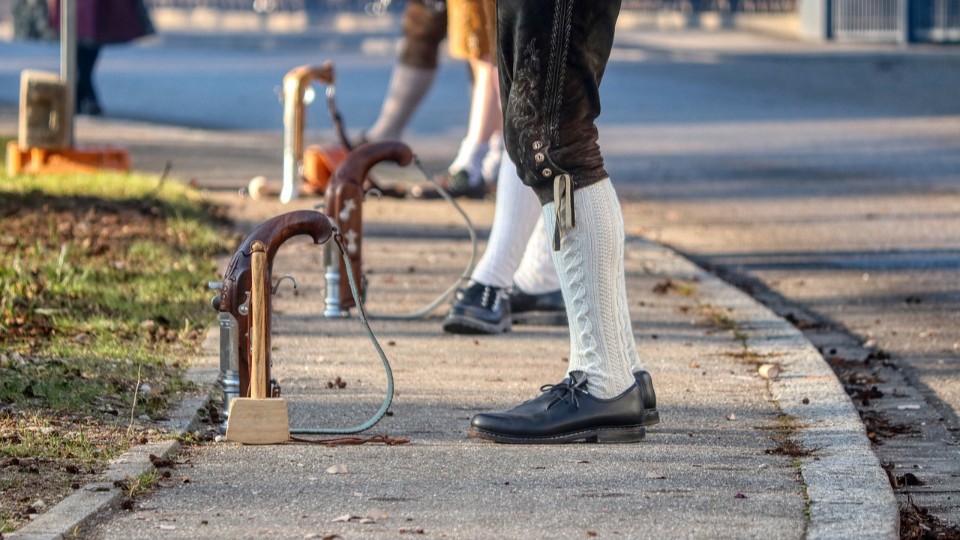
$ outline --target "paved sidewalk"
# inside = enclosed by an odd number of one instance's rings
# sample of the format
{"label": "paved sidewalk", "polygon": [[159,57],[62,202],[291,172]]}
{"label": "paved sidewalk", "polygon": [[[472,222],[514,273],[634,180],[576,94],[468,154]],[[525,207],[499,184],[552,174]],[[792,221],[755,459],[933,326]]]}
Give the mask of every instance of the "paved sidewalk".
{"label": "paved sidewalk", "polygon": [[[896,537],[898,528],[897,506],[850,401],[818,353],[794,328],[746,296],[663,247],[631,235],[627,252],[627,281],[638,348],[655,380],[663,423],[650,429],[643,444],[512,447],[467,439],[464,433],[473,412],[504,408],[535,395],[540,384],[556,382],[563,376],[568,341],[565,328],[519,327],[506,336],[445,336],[439,329],[440,312],[417,322],[374,321],[373,327],[393,365],[397,393],[389,416],[366,434],[410,437],[409,445],[328,448],[303,444],[247,447],[231,443],[208,443],[181,451],[172,478],[129,510],[101,511],[81,534],[87,538],[244,538],[379,537],[411,532],[458,538],[603,537]],[[274,305],[275,372],[290,403],[293,426],[356,425],[381,403],[385,376],[357,320],[322,320],[323,282],[320,247],[292,240],[279,253],[274,274],[293,273],[301,285],[297,297],[284,288]],[[457,216],[445,203],[384,200],[365,204],[365,268],[369,276],[369,310],[380,313],[408,312],[428,302],[459,275],[469,256],[469,240]],[[230,205],[241,229],[282,212],[318,203],[307,198],[285,208],[274,202],[254,202],[223,192],[213,195]],[[133,129],[147,142],[153,132],[170,146],[188,148],[199,140],[224,140],[229,135],[193,130],[195,137],[178,141],[161,128],[102,120],[96,123],[98,137]],[[9,538],[57,538],[89,516],[81,511],[49,513]],[[211,384],[218,362],[215,329],[194,369]],[[489,226],[494,205],[474,202],[465,208],[482,232]],[[782,366],[780,378],[769,382],[756,374],[759,361]],[[340,376],[348,385],[343,390],[328,390],[326,383]],[[133,161],[152,159],[145,143]],[[788,456],[792,444],[810,455]],[[198,287],[216,276],[197,276]],[[104,497],[104,491],[90,491],[89,498]]]}

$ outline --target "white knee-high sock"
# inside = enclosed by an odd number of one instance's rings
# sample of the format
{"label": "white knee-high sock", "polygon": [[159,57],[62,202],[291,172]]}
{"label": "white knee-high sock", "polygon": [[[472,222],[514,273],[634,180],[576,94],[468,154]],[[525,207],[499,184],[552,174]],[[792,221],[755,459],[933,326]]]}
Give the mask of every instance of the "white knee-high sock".
{"label": "white knee-high sock", "polygon": [[489,149],[483,159],[480,170],[485,183],[490,184],[496,182],[502,160],[504,153],[504,143],[502,130],[494,133],[490,138],[488,142]]}
{"label": "white knee-high sock", "polygon": [[478,185],[484,181],[482,173],[482,165],[486,155],[489,151],[489,144],[485,141],[479,142],[469,137],[462,139],[457,155],[448,168],[448,173],[452,175],[457,173],[463,170],[467,171],[470,185]]}
{"label": "white knee-high sock", "polygon": [[489,150],[489,141],[494,134],[502,131],[502,115],[499,96],[499,82],[497,68],[489,57],[469,60],[474,79],[473,91],[471,99],[471,107],[467,133],[461,144],[458,154],[448,169],[449,174],[455,174],[461,170],[467,170],[471,186],[483,183],[482,165],[484,158]]}
{"label": "white knee-high sock", "polygon": [[400,139],[403,131],[413,114],[433,84],[437,70],[433,68],[421,68],[397,64],[393,71],[386,96],[382,105],[382,109],[376,122],[365,134],[366,138],[371,141],[376,141],[390,139]]}
{"label": "white knee-high sock", "polygon": [[521,290],[530,294],[540,294],[560,290],[560,283],[554,265],[550,243],[544,229],[543,218],[541,214],[526,246],[520,265],[513,277],[514,284]]}
{"label": "white knee-high sock", "polygon": [[[559,250],[552,253],[560,280],[569,320],[571,347],[568,370],[586,372],[589,381],[588,390],[592,395],[602,398],[611,398],[621,394],[634,383],[633,372],[642,368],[634,341],[627,302],[624,271],[624,246],[625,236],[621,208],[612,184],[608,179],[575,191],[576,227],[565,231]],[[553,231],[555,223],[555,203],[551,202],[543,207],[544,224],[547,231]]]}
{"label": "white knee-high sock", "polygon": [[472,273],[472,280],[488,285],[504,288],[513,285],[513,276],[519,265],[522,254],[540,214],[540,204],[533,190],[521,182],[513,163],[505,153],[502,160],[497,185],[495,213],[488,243],[481,259]]}

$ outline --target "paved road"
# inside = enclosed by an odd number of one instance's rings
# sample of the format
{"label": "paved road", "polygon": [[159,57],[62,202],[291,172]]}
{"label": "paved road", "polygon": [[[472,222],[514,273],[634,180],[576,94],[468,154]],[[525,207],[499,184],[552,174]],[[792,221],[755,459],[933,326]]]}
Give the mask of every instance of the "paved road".
{"label": "paved road", "polygon": [[[891,48],[799,44],[740,34],[634,32],[620,35],[604,84],[603,147],[615,182],[628,201],[626,208],[635,231],[665,242],[710,265],[778,307],[820,322],[827,354],[858,362],[879,348],[891,355],[886,371],[873,373],[880,362],[862,365],[886,397],[862,406],[919,430],[913,435],[894,437],[874,450],[897,470],[917,471],[926,484],[903,490],[952,525],[960,524],[957,433],[960,390],[958,319],[960,271],[960,104],[955,91],[960,81],[960,55],[955,48]],[[169,41],[111,50],[105,55],[100,80],[108,113],[184,125],[268,131],[278,140],[280,111],[272,92],[287,68],[333,57],[341,76],[341,103],[351,125],[363,126],[373,118],[391,60],[390,54],[360,54],[356,51],[223,49],[179,48]],[[463,124],[450,119],[466,118],[462,68],[448,62],[441,71],[440,84],[414,125],[412,143],[439,165],[452,152]],[[55,50],[44,46],[0,44],[0,102],[15,100],[15,75],[22,67],[55,67]],[[250,144],[230,159],[248,165],[259,161],[278,171],[279,152],[240,132],[230,136]],[[224,173],[209,181],[214,186],[243,185],[224,163]],[[198,153],[228,145],[198,134]],[[96,122],[84,121],[77,129],[96,139]],[[321,112],[309,124],[325,125]],[[173,130],[171,138],[191,133]]]}
{"label": "paved road", "polygon": [[[694,35],[638,36],[646,46],[703,59],[692,66],[661,66],[672,82],[701,90],[717,112],[700,122],[653,122],[632,131],[628,128],[607,130],[607,149],[615,168],[614,178],[629,177],[635,212],[644,234],[669,244],[742,286],[806,328],[807,335],[839,367],[872,431],[911,431],[882,441],[874,450],[896,478],[914,472],[924,485],[904,486],[897,492],[905,506],[908,497],[955,527],[960,525],[960,332],[960,103],[953,89],[960,80],[960,52],[955,49],[862,55],[801,55],[730,50],[717,52],[716,45]],[[673,106],[682,110],[689,92],[681,91]],[[739,100],[730,99],[735,90],[743,90]]]}

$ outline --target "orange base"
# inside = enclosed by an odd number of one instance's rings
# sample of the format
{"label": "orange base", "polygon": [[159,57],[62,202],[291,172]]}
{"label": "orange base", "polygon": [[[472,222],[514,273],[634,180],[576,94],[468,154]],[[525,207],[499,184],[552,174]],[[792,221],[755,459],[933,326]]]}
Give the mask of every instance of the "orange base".
{"label": "orange base", "polygon": [[327,147],[314,145],[306,148],[303,154],[303,177],[309,187],[315,192],[322,193],[326,190],[330,180],[339,165],[346,158],[347,151],[341,147]]}
{"label": "orange base", "polygon": [[104,169],[110,169],[124,171],[130,170],[130,162],[128,152],[124,149],[113,147],[61,148],[53,149],[37,148],[33,147],[21,149],[16,141],[9,141],[7,147],[7,175],[14,176],[21,174],[62,173],[94,173]]}

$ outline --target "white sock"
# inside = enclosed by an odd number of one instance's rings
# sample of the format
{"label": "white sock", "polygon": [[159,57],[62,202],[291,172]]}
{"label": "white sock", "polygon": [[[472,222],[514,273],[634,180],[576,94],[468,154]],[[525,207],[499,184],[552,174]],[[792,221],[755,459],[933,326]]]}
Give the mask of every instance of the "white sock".
{"label": "white sock", "polygon": [[436,73],[436,69],[413,67],[398,63],[393,70],[387,93],[383,103],[379,117],[372,127],[364,133],[368,141],[372,141],[400,139],[404,129],[418,106],[432,86]]}
{"label": "white sock", "polygon": [[495,212],[488,243],[481,259],[473,271],[471,278],[486,285],[504,288],[513,285],[513,276],[519,265],[521,257],[540,215],[540,203],[532,189],[522,183],[517,174],[516,168],[508,156],[504,155],[501,164],[497,186]]}
{"label": "white sock", "polygon": [[[633,372],[642,368],[634,340],[627,302],[624,272],[624,228],[621,210],[612,182],[608,179],[574,191],[576,226],[565,231],[559,250],[552,253],[561,284],[569,321],[571,345],[568,370],[585,372],[589,378],[588,389],[591,395],[605,399],[618,396],[634,383]],[[544,226],[547,231],[553,231],[555,224],[555,203],[551,202],[543,206]]]}
{"label": "white sock", "polygon": [[458,153],[448,169],[449,174],[455,174],[463,169],[468,172],[470,185],[476,185],[483,182],[483,177],[481,172],[483,160],[489,150],[489,144],[485,141],[477,141],[467,137],[462,140]]}
{"label": "white sock", "polygon": [[480,171],[483,179],[485,183],[490,184],[497,181],[499,171],[504,151],[503,131],[498,131],[488,140],[488,151],[483,158]]}
{"label": "white sock", "polygon": [[555,269],[550,242],[544,230],[543,217],[541,213],[527,244],[519,267],[513,277],[513,282],[516,287],[529,294],[542,294],[560,289],[560,282]]}

